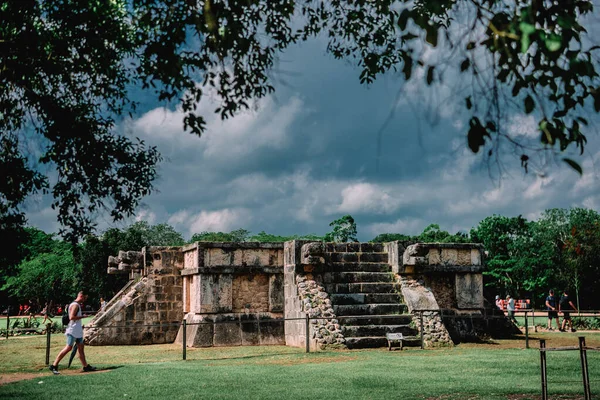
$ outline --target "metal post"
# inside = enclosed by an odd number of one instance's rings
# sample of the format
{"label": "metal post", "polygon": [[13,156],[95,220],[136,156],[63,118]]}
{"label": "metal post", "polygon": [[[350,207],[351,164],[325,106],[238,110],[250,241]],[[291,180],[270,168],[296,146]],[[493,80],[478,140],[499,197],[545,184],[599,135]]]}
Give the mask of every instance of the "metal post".
{"label": "metal post", "polygon": [[579,337],[579,346],[581,363],[582,371],[583,384],[584,388],[584,400],[591,400],[591,395],[589,379],[589,373],[587,359],[586,345],[585,341],[585,337]]}
{"label": "metal post", "polygon": [[46,356],[45,365],[48,366],[50,362],[50,355],[51,335],[51,324],[49,323],[47,324],[46,325],[46,335],[47,339],[46,346]]}
{"label": "metal post", "polygon": [[526,349],[529,349],[529,340],[528,317],[528,313],[526,310],[524,315],[525,321],[525,333]]}
{"label": "metal post", "polygon": [[305,316],[305,348],[306,346],[305,352],[308,353],[310,352],[310,321],[308,313],[306,313]]}
{"label": "metal post", "polygon": [[542,400],[548,400],[547,384],[547,380],[546,357],[546,344],[544,339],[540,339],[540,350],[541,372],[542,394]]}
{"label": "metal post", "polygon": [[9,306],[7,313],[7,319],[6,334],[6,338],[7,340],[9,336],[10,318],[10,308]]}
{"label": "metal post", "polygon": [[187,347],[186,338],[187,340],[186,328],[187,324],[185,318],[183,321],[182,329],[183,327],[182,331],[183,355],[183,360],[186,360],[186,353]]}
{"label": "metal post", "polygon": [[424,349],[424,326],[423,315],[423,311],[420,311],[420,333],[421,349]]}

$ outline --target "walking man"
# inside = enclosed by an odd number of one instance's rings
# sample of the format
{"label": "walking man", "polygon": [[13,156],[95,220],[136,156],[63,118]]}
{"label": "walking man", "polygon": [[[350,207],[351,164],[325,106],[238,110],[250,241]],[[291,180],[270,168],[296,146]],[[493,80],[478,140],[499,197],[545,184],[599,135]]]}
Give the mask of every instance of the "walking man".
{"label": "walking man", "polygon": [[563,312],[563,320],[562,324],[561,331],[565,331],[567,323],[571,332],[575,332],[575,329],[573,327],[572,320],[570,314],[571,309],[578,311],[576,307],[570,299],[567,290],[564,290],[559,303],[559,310]]}
{"label": "walking man", "polygon": [[506,298],[508,315],[509,319],[514,323],[517,324],[517,320],[515,318],[515,303],[514,299],[512,299],[510,295],[507,295]]}
{"label": "walking man", "polygon": [[65,332],[66,338],[66,345],[57,356],[53,364],[49,368],[53,374],[57,375],[59,374],[58,365],[62,358],[70,352],[76,343],[79,357],[83,366],[83,371],[86,372],[95,371],[96,368],[87,363],[84,351],[83,332],[83,328],[81,320],[83,317],[82,308],[82,304],[87,298],[83,291],[79,291],[77,297],[68,307],[69,322]]}
{"label": "walking man", "polygon": [[554,291],[550,290],[545,302],[548,312],[548,330],[552,330],[552,319],[555,318],[556,322],[557,329],[561,329],[558,316],[557,306],[558,301],[554,295]]}

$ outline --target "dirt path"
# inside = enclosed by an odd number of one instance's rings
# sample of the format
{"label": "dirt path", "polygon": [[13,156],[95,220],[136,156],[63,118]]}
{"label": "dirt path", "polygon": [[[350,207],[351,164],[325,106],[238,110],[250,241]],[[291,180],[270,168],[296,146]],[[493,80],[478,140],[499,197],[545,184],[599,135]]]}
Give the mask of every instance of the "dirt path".
{"label": "dirt path", "polygon": [[[0,377],[0,385],[4,385],[10,383],[24,380],[39,379],[38,383],[42,384],[45,380],[54,378],[54,375],[48,370],[44,371],[35,373],[15,373],[5,374]],[[60,372],[60,375],[71,376],[81,376],[85,374],[95,373],[103,373],[111,371],[109,370],[99,370],[99,371],[83,373],[82,370],[64,370]]]}

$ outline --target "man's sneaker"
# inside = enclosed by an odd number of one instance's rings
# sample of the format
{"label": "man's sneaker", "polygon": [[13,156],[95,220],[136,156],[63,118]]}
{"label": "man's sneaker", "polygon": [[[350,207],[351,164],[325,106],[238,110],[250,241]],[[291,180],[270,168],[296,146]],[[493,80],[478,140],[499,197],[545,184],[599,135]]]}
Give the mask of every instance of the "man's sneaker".
{"label": "man's sneaker", "polygon": [[571,327],[571,332],[576,332],[576,329],[572,328]]}
{"label": "man's sneaker", "polygon": [[51,365],[50,364],[49,369],[53,374],[58,375],[61,373],[58,371],[58,367],[53,365]]}
{"label": "man's sneaker", "polygon": [[89,364],[83,368],[83,371],[86,372],[90,372],[97,371],[97,368],[92,366],[92,365]]}

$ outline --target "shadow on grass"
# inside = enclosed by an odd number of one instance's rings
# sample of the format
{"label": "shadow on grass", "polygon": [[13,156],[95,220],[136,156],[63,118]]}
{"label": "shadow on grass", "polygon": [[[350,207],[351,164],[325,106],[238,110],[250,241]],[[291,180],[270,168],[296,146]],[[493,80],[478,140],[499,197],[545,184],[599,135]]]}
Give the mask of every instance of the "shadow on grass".
{"label": "shadow on grass", "polygon": [[261,354],[242,356],[228,356],[218,357],[196,358],[189,358],[188,361],[211,361],[232,360],[238,360],[257,359],[274,356],[288,356],[308,354],[318,354],[323,352],[301,353],[281,352],[283,353],[277,353]]}

